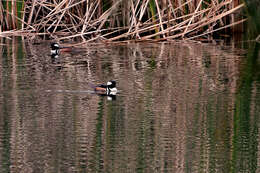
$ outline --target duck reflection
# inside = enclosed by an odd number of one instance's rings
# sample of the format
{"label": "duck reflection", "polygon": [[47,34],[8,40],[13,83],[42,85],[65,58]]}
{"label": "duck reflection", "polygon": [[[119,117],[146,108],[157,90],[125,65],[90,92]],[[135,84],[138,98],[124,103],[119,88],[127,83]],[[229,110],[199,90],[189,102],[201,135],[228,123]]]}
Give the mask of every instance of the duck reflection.
{"label": "duck reflection", "polygon": [[95,93],[98,95],[102,96],[106,96],[108,100],[116,100],[117,89],[116,86],[116,81],[112,80],[110,81],[108,81],[106,85],[103,84],[95,86],[94,89]]}

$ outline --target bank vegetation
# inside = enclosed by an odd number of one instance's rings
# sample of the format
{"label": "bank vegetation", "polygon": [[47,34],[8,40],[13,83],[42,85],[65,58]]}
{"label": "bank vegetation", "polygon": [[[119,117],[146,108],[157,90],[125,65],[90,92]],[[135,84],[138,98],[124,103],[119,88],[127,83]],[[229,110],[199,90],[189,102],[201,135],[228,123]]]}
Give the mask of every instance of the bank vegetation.
{"label": "bank vegetation", "polygon": [[7,37],[15,35],[20,35],[32,37],[39,36],[44,39],[55,39],[59,41],[72,40],[87,42],[92,42],[101,41],[108,42],[115,41],[138,40],[142,41],[151,40],[159,41],[166,40],[182,39],[186,40],[193,39],[211,39],[214,32],[220,31],[230,31],[230,28],[245,21],[241,16],[241,10],[243,6],[238,0],[5,0],[0,2],[0,37]]}

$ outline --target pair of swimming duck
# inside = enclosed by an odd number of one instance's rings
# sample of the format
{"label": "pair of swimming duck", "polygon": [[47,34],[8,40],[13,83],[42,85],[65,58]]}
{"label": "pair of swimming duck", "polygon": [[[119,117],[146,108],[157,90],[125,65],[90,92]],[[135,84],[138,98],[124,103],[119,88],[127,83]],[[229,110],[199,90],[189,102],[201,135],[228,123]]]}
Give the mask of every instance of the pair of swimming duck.
{"label": "pair of swimming duck", "polygon": [[[116,95],[117,91],[116,84],[117,83],[114,80],[108,81],[106,85],[104,84],[98,85],[94,87],[95,92],[100,95],[104,95],[111,96]],[[54,54],[54,56],[58,55],[63,52],[72,52],[73,50],[73,48],[67,47],[59,47],[61,46],[57,43],[52,43],[51,46],[51,53],[52,57]]]}

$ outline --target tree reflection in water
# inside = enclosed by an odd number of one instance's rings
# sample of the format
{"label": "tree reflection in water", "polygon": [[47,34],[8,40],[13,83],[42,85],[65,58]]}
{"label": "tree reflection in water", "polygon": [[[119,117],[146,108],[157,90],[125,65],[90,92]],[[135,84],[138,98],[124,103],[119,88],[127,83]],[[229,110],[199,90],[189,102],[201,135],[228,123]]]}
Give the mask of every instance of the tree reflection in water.
{"label": "tree reflection in water", "polygon": [[[257,149],[259,145],[258,135],[259,113],[259,85],[259,61],[251,61],[241,49],[229,46],[193,43],[156,43],[113,45],[89,45],[80,53],[74,54],[66,53],[52,59],[49,53],[49,48],[46,44],[34,45],[16,39],[13,41],[1,40],[0,87],[0,152],[1,172],[211,172],[250,171],[257,172],[259,167]],[[110,100],[105,97],[101,97],[90,92],[76,92],[80,91],[92,91],[91,84],[102,83],[112,79],[117,80],[119,92],[115,100]],[[75,92],[46,92],[46,90],[71,91]]]}

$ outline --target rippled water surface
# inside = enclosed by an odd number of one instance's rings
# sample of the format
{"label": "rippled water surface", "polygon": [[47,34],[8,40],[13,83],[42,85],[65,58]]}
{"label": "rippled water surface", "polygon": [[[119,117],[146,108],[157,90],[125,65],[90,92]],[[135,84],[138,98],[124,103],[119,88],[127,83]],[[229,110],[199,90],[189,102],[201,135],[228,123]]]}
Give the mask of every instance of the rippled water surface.
{"label": "rippled water surface", "polygon": [[[219,173],[228,172],[260,172],[259,133],[260,119],[260,74],[259,45],[246,49],[227,46],[193,43],[159,43],[99,45],[91,45],[84,47],[77,53],[65,53],[53,59],[50,55],[49,43],[33,44],[18,38],[13,40],[1,40],[0,69],[0,172],[49,173],[60,172],[64,173],[81,172],[111,172],[116,173],[131,172],[171,172],[190,173],[213,172]],[[95,94],[91,86],[105,82],[112,79],[116,80],[119,93],[113,99]]]}

